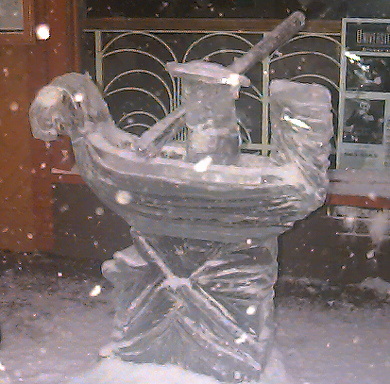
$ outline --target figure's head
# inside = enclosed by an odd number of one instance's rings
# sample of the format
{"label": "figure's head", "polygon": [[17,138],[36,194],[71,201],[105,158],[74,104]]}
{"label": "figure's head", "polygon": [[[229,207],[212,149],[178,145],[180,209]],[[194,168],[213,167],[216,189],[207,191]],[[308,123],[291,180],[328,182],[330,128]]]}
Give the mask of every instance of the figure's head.
{"label": "figure's head", "polygon": [[370,102],[367,100],[361,100],[359,103],[359,107],[362,112],[367,113],[368,113],[371,107]]}
{"label": "figure's head", "polygon": [[34,137],[45,141],[51,141],[56,139],[59,134],[65,133],[69,134],[68,129],[71,128],[77,115],[77,108],[74,103],[71,96],[62,88],[55,86],[49,85],[40,90],[34,100],[30,108],[29,114],[32,131]]}
{"label": "figure's head", "polygon": [[33,136],[38,139],[46,141],[51,141],[56,139],[58,135],[58,122],[53,113],[56,110],[62,99],[62,91],[56,87],[47,86],[42,89],[39,92],[31,105],[29,113]]}

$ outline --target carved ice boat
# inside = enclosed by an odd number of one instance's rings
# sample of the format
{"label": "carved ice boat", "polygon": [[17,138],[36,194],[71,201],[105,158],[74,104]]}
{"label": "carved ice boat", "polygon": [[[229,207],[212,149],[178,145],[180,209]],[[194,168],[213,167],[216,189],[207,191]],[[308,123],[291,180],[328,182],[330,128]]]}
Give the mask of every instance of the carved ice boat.
{"label": "carved ice boat", "polygon": [[[241,74],[240,63],[235,62],[227,68],[205,63],[173,64],[169,70],[183,78],[185,109],[176,110],[139,138],[116,127],[98,90],[88,76],[73,73],[59,77],[39,92],[31,108],[30,115],[34,136],[46,141],[55,139],[59,133],[70,136],[80,174],[97,196],[131,226],[134,245],[114,255],[114,260],[103,264],[103,273],[116,285],[118,302],[113,342],[108,353],[111,357],[134,363],[174,364],[190,371],[203,374],[224,382],[265,382],[264,374],[272,348],[272,296],[277,274],[277,236],[321,205],[326,195],[329,141],[333,131],[329,90],[319,85],[276,80],[271,84],[270,99],[272,149],[269,157],[240,153],[234,103],[239,87],[247,81]],[[188,142],[169,140],[184,121],[188,129]],[[120,376],[109,381],[93,381],[97,383],[117,383]]]}
{"label": "carved ice boat", "polygon": [[[56,121],[71,139],[79,171],[82,177],[101,200],[115,212],[121,216],[132,226],[145,233],[225,241],[235,241],[251,238],[262,238],[282,233],[297,220],[302,218],[318,207],[325,197],[327,185],[326,170],[328,166],[327,158],[330,129],[324,135],[324,123],[331,127],[331,114],[326,104],[329,100],[328,94],[322,106],[317,102],[323,100],[326,90],[320,86],[292,83],[285,80],[275,81],[271,89],[271,110],[273,122],[273,149],[269,157],[252,154],[240,154],[237,163],[232,165],[208,164],[205,156],[204,167],[201,161],[194,163],[185,160],[184,146],[179,142],[163,147],[160,155],[152,158],[144,156],[138,149],[137,142],[139,138],[116,127],[99,92],[88,76],[71,73],[56,79],[38,95],[36,101],[46,110],[36,114],[33,120],[34,136],[47,141],[57,138],[57,132],[52,129],[52,118],[46,116],[48,101],[51,108],[56,109],[64,96],[81,94],[87,96],[82,105],[69,99],[69,113],[65,115],[63,121]],[[299,102],[290,96],[299,91]],[[284,110],[289,110],[290,115],[282,116]]]}

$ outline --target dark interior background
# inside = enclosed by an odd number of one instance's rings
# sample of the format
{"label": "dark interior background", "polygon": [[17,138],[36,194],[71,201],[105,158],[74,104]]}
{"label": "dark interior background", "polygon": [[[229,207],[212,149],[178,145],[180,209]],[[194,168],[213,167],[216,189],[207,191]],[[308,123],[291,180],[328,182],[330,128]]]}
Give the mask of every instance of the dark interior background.
{"label": "dark interior background", "polygon": [[208,18],[223,17],[268,18],[283,18],[293,11],[300,10],[304,11],[309,19],[339,19],[343,17],[362,17],[385,18],[390,17],[390,3],[386,0],[285,0],[142,0],[86,0],[86,7],[87,17],[175,17],[179,18],[196,17],[204,17]]}

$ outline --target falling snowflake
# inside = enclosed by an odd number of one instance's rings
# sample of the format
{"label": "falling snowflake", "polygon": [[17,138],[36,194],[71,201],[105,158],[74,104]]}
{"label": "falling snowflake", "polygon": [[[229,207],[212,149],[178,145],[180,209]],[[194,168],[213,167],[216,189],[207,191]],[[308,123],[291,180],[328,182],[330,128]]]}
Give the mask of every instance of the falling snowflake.
{"label": "falling snowflake", "polygon": [[36,36],[38,40],[48,40],[50,37],[50,29],[49,25],[45,24],[41,24],[37,25],[35,30]]}
{"label": "falling snowflake", "polygon": [[90,291],[89,295],[90,297],[94,297],[98,296],[101,292],[101,286],[99,285],[95,285],[93,289]]}
{"label": "falling snowflake", "polygon": [[199,161],[194,165],[194,169],[195,171],[200,173],[205,172],[207,171],[213,160],[211,156],[207,156],[205,157]]}
{"label": "falling snowflake", "polygon": [[126,191],[122,190],[118,190],[115,196],[115,200],[118,201],[116,202],[122,205],[126,205],[130,203],[132,199],[132,197],[130,193]]}

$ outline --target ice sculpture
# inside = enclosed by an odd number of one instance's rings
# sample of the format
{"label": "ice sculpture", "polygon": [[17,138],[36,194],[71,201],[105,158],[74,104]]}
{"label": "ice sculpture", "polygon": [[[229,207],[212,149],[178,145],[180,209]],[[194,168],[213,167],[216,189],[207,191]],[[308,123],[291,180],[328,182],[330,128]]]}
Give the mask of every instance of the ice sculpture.
{"label": "ice sculpture", "polygon": [[[103,264],[103,274],[115,284],[117,307],[112,343],[97,375],[88,376],[74,383],[134,383],[134,368],[173,365],[225,383],[282,383],[282,379],[272,380],[267,370],[273,345],[273,287],[277,277],[277,236],[321,205],[326,195],[329,142],[333,132],[330,93],[322,85],[297,83],[286,80],[276,80],[271,83],[270,100],[272,132],[272,151],[269,157],[240,153],[238,132],[234,104],[240,86],[249,84],[242,72],[259,58],[257,47],[227,68],[212,63],[192,62],[186,64],[170,63],[167,70],[183,79],[184,105],[139,138],[116,128],[98,91],[88,76],[73,73],[59,77],[39,92],[31,107],[30,116],[34,136],[46,140],[55,139],[59,133],[70,135],[79,171],[83,178],[100,199],[129,223],[134,243],[129,248],[116,252],[113,259]],[[167,141],[184,121],[189,131],[186,143],[175,142],[179,150],[167,152]],[[289,34],[303,22],[299,14],[288,18]],[[132,367],[123,377],[116,370],[118,362],[131,362]],[[263,44],[272,40],[272,31]],[[126,364],[121,364],[119,371],[126,370]]]}

